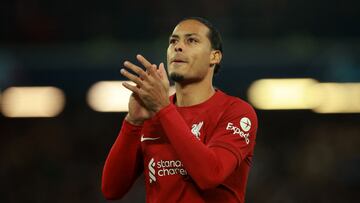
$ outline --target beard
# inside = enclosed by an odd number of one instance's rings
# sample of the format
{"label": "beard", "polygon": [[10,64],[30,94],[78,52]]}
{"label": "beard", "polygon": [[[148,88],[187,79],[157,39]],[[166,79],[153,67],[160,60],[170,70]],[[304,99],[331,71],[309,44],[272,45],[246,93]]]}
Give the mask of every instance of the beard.
{"label": "beard", "polygon": [[170,79],[174,81],[175,82],[180,82],[184,81],[184,76],[176,73],[171,73],[170,75]]}

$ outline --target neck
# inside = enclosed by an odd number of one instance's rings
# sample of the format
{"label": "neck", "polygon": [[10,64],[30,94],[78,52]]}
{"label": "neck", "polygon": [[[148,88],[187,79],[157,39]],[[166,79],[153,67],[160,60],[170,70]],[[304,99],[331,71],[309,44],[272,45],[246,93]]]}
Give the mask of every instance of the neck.
{"label": "neck", "polygon": [[215,90],[212,85],[212,80],[208,79],[204,79],[204,80],[194,83],[187,84],[175,83],[176,95],[176,105],[180,107],[190,106],[199,104],[204,102],[214,95],[215,91]]}

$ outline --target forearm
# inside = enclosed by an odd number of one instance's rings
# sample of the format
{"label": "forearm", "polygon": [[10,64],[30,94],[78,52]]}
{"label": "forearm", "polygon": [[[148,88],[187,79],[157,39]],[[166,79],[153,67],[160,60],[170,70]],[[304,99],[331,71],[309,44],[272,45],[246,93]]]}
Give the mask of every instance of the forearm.
{"label": "forearm", "polygon": [[236,167],[237,161],[236,157],[228,150],[219,147],[210,148],[200,141],[196,139],[181,116],[173,105],[170,105],[160,111],[157,115],[164,130],[174,149],[192,178],[201,189],[206,189],[214,187],[218,185],[226,179]]}
{"label": "forearm", "polygon": [[138,176],[140,172],[141,167],[140,146],[140,136],[141,126],[135,126],[125,121],[124,121],[120,132],[109,153],[104,166],[102,178],[102,191],[104,195],[107,199],[118,199],[122,197],[129,189]]}

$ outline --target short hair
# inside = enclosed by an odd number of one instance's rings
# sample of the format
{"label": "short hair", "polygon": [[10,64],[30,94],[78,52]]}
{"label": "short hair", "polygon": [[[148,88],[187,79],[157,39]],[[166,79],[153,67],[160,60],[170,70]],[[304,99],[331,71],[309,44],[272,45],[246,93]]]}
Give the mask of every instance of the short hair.
{"label": "short hair", "polygon": [[[181,22],[188,20],[195,20],[205,25],[209,30],[208,36],[207,36],[210,41],[212,49],[217,50],[218,50],[223,54],[222,40],[221,37],[220,33],[216,27],[206,19],[201,17],[187,17],[180,21]],[[219,71],[220,67],[220,62],[219,64],[215,64],[214,71],[215,74]]]}

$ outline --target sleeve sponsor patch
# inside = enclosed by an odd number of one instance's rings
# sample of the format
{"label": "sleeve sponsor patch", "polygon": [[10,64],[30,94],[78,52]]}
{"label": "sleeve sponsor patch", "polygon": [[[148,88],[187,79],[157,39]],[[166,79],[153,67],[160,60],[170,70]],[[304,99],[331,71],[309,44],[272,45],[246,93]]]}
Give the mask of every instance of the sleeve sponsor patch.
{"label": "sleeve sponsor patch", "polygon": [[251,122],[249,118],[245,117],[244,117],[240,120],[239,125],[240,123],[240,128],[234,125],[233,123],[229,122],[227,125],[226,130],[231,131],[233,135],[239,135],[239,136],[244,138],[247,145],[250,141],[249,137],[249,133],[247,133],[251,128]]}

